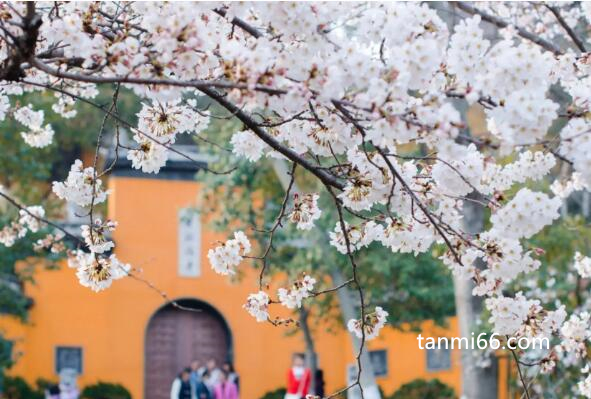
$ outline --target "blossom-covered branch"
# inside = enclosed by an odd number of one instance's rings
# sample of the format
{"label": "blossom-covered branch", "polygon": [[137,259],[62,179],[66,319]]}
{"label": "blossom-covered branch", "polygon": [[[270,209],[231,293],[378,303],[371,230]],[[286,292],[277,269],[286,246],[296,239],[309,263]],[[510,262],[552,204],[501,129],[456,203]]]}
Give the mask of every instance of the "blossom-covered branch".
{"label": "blossom-covered branch", "polygon": [[[591,57],[586,51],[587,32],[578,33],[577,24],[591,20],[591,8],[585,3],[538,5],[532,3],[475,5],[463,1],[449,5],[470,14],[450,27],[444,16],[426,3],[361,4],[353,8],[331,3],[234,3],[228,4],[155,2],[145,3],[0,3],[0,117],[13,119],[24,127],[17,137],[35,149],[50,146],[59,133],[45,119],[44,111],[20,101],[25,93],[48,91],[56,97],[51,111],[65,119],[76,118],[76,102],[84,102],[104,112],[103,126],[92,134],[97,143],[93,164],[87,167],[77,159],[64,180],[53,182],[52,191],[58,198],[86,209],[89,222],[81,227],[80,248],[69,257],[81,283],[98,292],[109,287],[113,280],[132,275],[133,268],[109,252],[118,248],[109,238],[118,222],[94,218],[94,207],[110,197],[101,180],[113,167],[99,168],[99,154],[108,119],[115,121],[115,155],[124,154],[135,169],[156,174],[165,166],[171,153],[202,166],[207,171],[225,176],[234,170],[217,171],[176,145],[180,136],[191,135],[255,164],[270,159],[290,162],[292,170],[281,206],[262,249],[252,245],[247,233],[235,231],[226,242],[216,243],[208,254],[212,268],[221,275],[233,275],[245,260],[260,262],[259,290],[246,298],[245,309],[259,321],[281,325],[292,322],[271,317],[272,305],[298,309],[305,300],[351,287],[358,293],[359,317],[347,321],[350,331],[360,338],[357,379],[349,388],[361,385],[361,357],[366,339],[374,338],[386,322],[387,311],[367,302],[356,255],[376,244],[398,253],[428,253],[442,247],[441,261],[456,275],[475,281],[474,295],[485,297],[491,325],[498,334],[521,337],[553,336],[557,344],[534,363],[549,373],[566,351],[585,359],[590,317],[582,310],[568,316],[563,305],[541,301],[534,292],[513,291],[511,283],[539,269],[541,248],[528,248],[526,241],[559,219],[561,203],[574,191],[587,189],[591,183],[591,125],[587,119],[591,109]],[[351,278],[331,288],[315,290],[315,283],[326,277],[305,275],[273,293],[262,283],[268,272],[276,232],[286,227],[288,220],[308,243],[312,234],[322,234],[347,261]],[[213,115],[198,104],[203,96],[227,112],[226,118],[242,125],[226,143],[201,137]],[[2,243],[12,243],[35,226],[44,211],[20,207],[26,213],[2,230]],[[466,202],[489,208],[485,232],[468,233],[461,222]],[[131,90],[143,104],[135,123],[118,114],[119,91]],[[319,231],[319,195],[330,196],[336,212],[333,231]],[[295,188],[295,170],[317,183],[318,192],[303,193]],[[550,193],[531,185],[548,179],[560,163],[570,172],[553,181]],[[466,108],[484,113],[485,131],[472,131]],[[99,88],[114,91],[109,107],[96,103]],[[580,392],[591,398],[590,377],[580,383]],[[588,274],[583,254],[576,255],[576,267]],[[501,37],[486,35],[483,21],[493,26]],[[525,395],[529,395],[527,382],[522,378]]]}

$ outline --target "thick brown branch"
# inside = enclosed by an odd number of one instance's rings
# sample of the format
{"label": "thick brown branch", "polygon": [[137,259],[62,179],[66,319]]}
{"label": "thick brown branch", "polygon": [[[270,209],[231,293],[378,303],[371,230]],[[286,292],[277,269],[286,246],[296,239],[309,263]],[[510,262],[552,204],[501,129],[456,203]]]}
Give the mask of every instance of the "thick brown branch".
{"label": "thick brown branch", "polygon": [[42,23],[42,17],[35,12],[35,2],[27,2],[27,12],[22,21],[22,34],[14,39],[14,41],[8,50],[9,54],[0,67],[0,80],[17,81],[25,76],[22,64],[30,59],[34,54],[35,49],[39,33],[39,29]]}
{"label": "thick brown branch", "polygon": [[199,89],[203,93],[214,100],[223,107],[232,113],[247,127],[262,140],[272,148],[280,153],[292,161],[298,164],[319,178],[324,184],[341,190],[344,188],[344,184],[331,174],[313,164],[302,156],[281,143],[265,130],[259,126],[259,124],[234,104],[228,100],[224,95],[209,87],[204,87]]}
{"label": "thick brown branch", "polygon": [[[239,18],[235,17],[230,21],[233,25],[235,25],[239,27],[251,35],[256,38],[259,38],[262,34],[255,28],[246,22]],[[214,12],[223,17],[227,16],[226,15],[226,10],[221,8],[216,8],[218,9],[214,9]]]}
{"label": "thick brown branch", "polygon": [[547,9],[554,15],[556,19],[566,32],[576,46],[582,53],[587,51],[583,42],[574,31],[566,22],[560,13],[559,8],[555,7],[548,4],[544,4]]}
{"label": "thick brown branch", "polygon": [[[472,15],[480,15],[482,19],[500,28],[505,28],[513,24],[499,17],[490,14],[473,6],[473,5],[467,2],[453,2],[452,4],[456,6],[463,11]],[[554,44],[534,34],[519,26],[514,26],[519,36],[536,44],[548,51],[549,51],[556,55],[561,55],[562,53],[561,49]]]}
{"label": "thick brown branch", "polygon": [[31,65],[48,74],[59,78],[96,84],[115,83],[143,85],[151,85],[181,87],[187,88],[189,87],[199,89],[207,88],[230,89],[253,90],[264,92],[271,95],[276,95],[287,94],[286,90],[272,88],[267,86],[257,85],[253,87],[244,84],[222,81],[213,81],[193,80],[187,81],[170,79],[152,78],[137,78],[126,76],[102,76],[69,72],[60,70],[52,67],[38,58],[31,58]]}

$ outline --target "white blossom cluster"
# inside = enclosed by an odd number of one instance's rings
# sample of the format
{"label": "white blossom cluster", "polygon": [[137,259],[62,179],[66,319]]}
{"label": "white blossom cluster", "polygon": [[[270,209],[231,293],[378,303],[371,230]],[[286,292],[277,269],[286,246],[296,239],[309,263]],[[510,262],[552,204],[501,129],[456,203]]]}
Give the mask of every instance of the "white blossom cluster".
{"label": "white blossom cluster", "polygon": [[561,327],[566,317],[566,312],[563,305],[554,311],[545,311],[540,305],[540,301],[525,298],[521,292],[512,297],[499,296],[486,299],[486,307],[491,312],[490,322],[494,324],[494,331],[500,335],[526,337],[530,339],[544,337],[548,338],[561,332]]}
{"label": "white blossom cluster", "polygon": [[[115,229],[117,222],[109,220],[103,222],[101,219],[95,219],[91,225],[81,225],[81,236],[89,252],[79,249],[72,251],[68,254],[68,265],[76,270],[76,274],[81,285],[98,292],[110,287],[113,281],[127,276],[131,271],[131,266],[120,261],[115,254],[108,256],[104,253],[114,248],[114,243],[108,239],[108,234]],[[103,189],[102,181],[97,177],[97,173],[93,167],[84,168],[82,161],[76,160],[72,166],[66,180],[62,182],[53,182],[52,190],[58,197],[81,207],[88,207],[104,202],[107,198],[109,191]],[[40,248],[47,248],[51,250],[57,248],[52,236],[48,236],[35,245]]]}
{"label": "white blossom cluster", "polygon": [[264,291],[260,291],[257,293],[249,295],[246,302],[243,306],[247,311],[251,315],[256,318],[257,322],[263,322],[269,320],[268,306],[269,308],[270,299],[268,295]]}
{"label": "white blossom cluster", "polygon": [[482,178],[483,182],[482,187],[487,193],[502,192],[510,189],[516,183],[524,183],[528,180],[536,181],[541,179],[549,173],[556,163],[556,159],[553,154],[540,151],[532,152],[528,150],[519,154],[518,160],[503,166],[496,164],[486,164]]}
{"label": "white blossom cluster", "polygon": [[577,250],[574,257],[574,268],[582,278],[591,278],[591,258],[584,256],[579,252]]}
{"label": "white blossom cluster", "polygon": [[239,156],[244,157],[251,162],[256,162],[262,157],[265,147],[265,143],[252,132],[246,130],[235,133],[231,138],[232,150],[233,153]]}
{"label": "white blossom cluster", "polygon": [[363,322],[359,319],[352,319],[348,321],[347,326],[349,331],[353,333],[359,338],[363,337],[367,340],[371,340],[377,337],[380,331],[386,324],[388,313],[382,307],[376,306],[373,313],[365,313]]}
{"label": "white blossom cluster", "polygon": [[569,180],[563,181],[559,180],[555,180],[550,187],[553,193],[557,196],[561,198],[566,198],[575,191],[579,191],[581,190],[588,189],[587,183],[583,179],[582,175],[577,172],[573,172]]}
{"label": "white blossom cluster", "polygon": [[440,153],[440,158],[434,165],[432,169],[432,177],[439,190],[446,194],[460,196],[464,196],[472,192],[475,188],[480,186],[480,180],[482,179],[484,166],[483,159],[483,155],[477,150],[475,145],[471,144],[456,151],[448,151],[449,155],[449,159],[440,159],[444,156]]}
{"label": "white blossom cluster", "polygon": [[577,387],[579,391],[580,394],[587,398],[591,398],[591,374],[589,374],[590,365],[586,365],[581,371],[583,374],[587,374],[587,376],[582,380],[578,382]]}
{"label": "white blossom cluster", "polygon": [[491,43],[484,38],[483,32],[479,25],[481,21],[480,16],[476,16],[462,20],[455,28],[455,32],[451,37],[448,52],[448,57],[449,61],[447,67],[449,72],[454,75],[460,85],[469,86],[470,82],[474,83],[479,72],[486,67],[485,59],[485,55]]}
{"label": "white blossom cluster", "polygon": [[538,192],[534,192],[527,188],[523,188],[517,193],[513,199],[502,208],[496,211],[491,217],[491,221],[493,225],[493,231],[498,233],[501,236],[518,239],[521,238],[529,238],[538,232],[544,227],[550,224],[559,217],[558,211],[562,201],[558,198],[551,198],[546,194]]}
{"label": "white blossom cluster", "polygon": [[514,298],[499,296],[486,299],[486,305],[491,313],[490,322],[494,324],[494,331],[499,334],[508,335],[512,335],[517,333],[527,318],[531,308],[539,306],[539,302],[525,298],[520,292]]}
{"label": "white blossom cluster", "polygon": [[194,132],[198,133],[207,126],[208,119],[194,111],[190,104],[182,104],[178,101],[162,102],[155,101],[150,105],[144,104],[138,115],[138,127],[134,131],[133,140],[137,143],[137,147],[128,151],[127,157],[132,163],[132,167],[146,173],[157,173],[166,163],[168,159],[169,147],[175,142],[177,134]]}
{"label": "white blossom cluster", "polygon": [[80,250],[76,250],[71,253],[68,258],[68,266],[76,269],[76,274],[81,285],[89,288],[95,292],[98,292],[109,288],[114,280],[120,279],[128,275],[131,269],[131,265],[122,263],[114,254],[108,257],[100,256],[93,252],[84,252]]}
{"label": "white blossom cluster", "polygon": [[15,119],[30,130],[27,132],[21,132],[21,136],[26,143],[32,147],[37,148],[42,148],[47,146],[52,143],[54,134],[53,129],[49,123],[43,126],[44,116],[44,110],[34,111],[30,105],[20,108],[15,111],[14,114]]}
{"label": "white blossom cluster", "polygon": [[110,250],[114,247],[114,243],[109,239],[108,235],[114,231],[117,225],[117,222],[110,220],[103,221],[100,219],[96,219],[92,225],[85,225],[81,226],[81,231],[82,237],[90,250],[95,253],[103,253]]}
{"label": "white blossom cluster", "polygon": [[43,250],[47,250],[51,253],[57,254],[62,252],[66,250],[66,248],[63,241],[62,241],[65,235],[63,232],[59,231],[52,234],[48,234],[44,237],[36,241],[33,246],[33,249],[38,252]]}
{"label": "white blossom cluster", "polygon": [[93,203],[98,204],[103,202],[107,199],[108,191],[103,190],[101,180],[97,178],[96,173],[93,167],[84,168],[82,161],[76,160],[72,166],[68,175],[64,182],[53,182],[52,190],[59,198],[83,207],[89,206]]}
{"label": "white blossom cluster", "polygon": [[[458,250],[461,264],[451,250],[441,257],[444,262],[456,275],[475,280],[476,286],[473,291],[473,295],[484,296],[499,295],[505,286],[522,274],[526,274],[536,270],[540,267],[541,263],[536,257],[536,249],[528,250],[523,247],[520,240],[534,235],[559,217],[558,209],[562,205],[559,197],[552,198],[542,192],[534,192],[527,188],[521,188],[513,198],[502,207],[493,211],[490,220],[492,224],[491,229],[480,234],[478,238],[473,241],[473,245],[465,245],[459,240],[455,240]],[[475,267],[475,263],[478,259],[482,260],[486,266],[485,270],[480,270]],[[522,177],[527,175],[531,177],[531,173],[524,173]],[[523,158],[516,163],[524,162]],[[512,298],[501,298],[506,301]]]}
{"label": "white blossom cluster", "polygon": [[19,218],[5,225],[0,231],[0,243],[7,247],[13,246],[17,240],[26,236],[27,232],[36,233],[45,223],[41,220],[45,215],[45,210],[40,206],[30,206],[23,209],[19,210]]}
{"label": "white blossom cluster", "polygon": [[213,270],[217,273],[223,275],[231,275],[235,274],[235,268],[241,263],[244,258],[251,250],[251,245],[245,234],[241,231],[234,232],[234,238],[227,241],[219,246],[208,251],[208,258]]}
{"label": "white blossom cluster", "polygon": [[[340,253],[347,254],[349,249],[352,252],[369,245],[378,238],[377,234],[380,232],[378,225],[374,222],[370,222],[359,226],[349,226],[349,224],[345,222],[345,227],[347,232],[346,236],[342,231],[341,224],[337,221],[334,231],[329,233],[330,237],[330,244],[334,246]],[[346,237],[347,235],[349,242],[349,246],[347,243]]]}
{"label": "white blossom cluster", "polygon": [[280,303],[289,309],[301,308],[302,300],[308,297],[313,290],[316,280],[309,275],[305,275],[302,279],[293,283],[292,287],[288,289],[284,288],[279,288],[277,292]]}
{"label": "white blossom cluster", "polygon": [[573,119],[562,129],[560,134],[562,139],[560,149],[560,153],[573,161],[573,166],[576,171],[580,173],[586,185],[591,184],[591,140],[590,136],[591,130],[591,124],[583,119]]}
{"label": "white blossom cluster", "polygon": [[294,202],[293,209],[288,216],[289,220],[293,223],[295,223],[297,228],[301,230],[309,230],[313,228],[316,220],[320,218],[322,212],[318,206],[317,202],[319,197],[319,195],[315,193],[309,193],[304,195],[294,194]]}
{"label": "white blossom cluster", "polygon": [[562,336],[562,341],[560,345],[561,350],[567,353],[573,353],[578,357],[585,357],[587,352],[586,347],[587,343],[591,337],[590,323],[591,315],[587,312],[583,312],[579,314],[573,314],[563,325],[560,331]]}

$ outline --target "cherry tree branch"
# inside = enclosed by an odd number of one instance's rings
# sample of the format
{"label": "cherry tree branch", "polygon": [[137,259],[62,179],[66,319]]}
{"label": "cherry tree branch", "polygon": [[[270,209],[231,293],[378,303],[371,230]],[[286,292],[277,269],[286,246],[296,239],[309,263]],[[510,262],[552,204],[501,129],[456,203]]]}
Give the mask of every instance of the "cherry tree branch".
{"label": "cherry tree branch", "polygon": [[509,22],[501,18],[486,12],[478,8],[467,2],[458,1],[451,3],[460,9],[465,12],[472,15],[480,15],[482,19],[500,28],[505,28],[512,25],[516,30],[519,36],[534,43],[548,51],[549,51],[556,55],[561,55],[562,51],[559,47],[537,35],[532,33],[521,27],[515,26]]}
{"label": "cherry tree branch", "polygon": [[0,190],[0,197],[4,198],[5,200],[18,209],[28,214],[29,216],[42,223],[44,223],[58,230],[78,244],[78,246],[84,246],[85,244],[83,240],[76,236],[72,234],[67,230],[63,227],[58,224],[47,219],[39,216],[29,211],[26,206],[21,205],[17,200],[8,195],[2,190]]}
{"label": "cherry tree branch", "polygon": [[[18,209],[22,211],[39,222],[50,226],[61,232],[67,237],[76,243],[78,248],[85,247],[86,243],[79,237],[71,233],[66,229],[58,224],[44,217],[41,217],[29,211],[26,206],[21,205],[18,201],[7,194],[3,191],[0,190],[0,197],[4,198],[5,200]],[[168,294],[153,283],[139,276],[139,270],[137,274],[125,271],[125,274],[129,277],[146,285],[151,289],[158,293],[166,302],[179,309],[193,311],[200,311],[200,310],[180,305],[177,301],[171,299]]]}
{"label": "cherry tree branch", "polygon": [[359,388],[361,399],[364,399],[364,392],[363,387],[361,384],[362,363],[361,359],[365,345],[366,338],[365,331],[366,320],[365,319],[365,303],[364,292],[359,280],[357,265],[355,258],[353,255],[351,241],[350,243],[349,233],[344,219],[342,207],[340,200],[333,190],[327,185],[327,189],[333,198],[336,208],[338,216],[338,222],[342,231],[347,251],[347,256],[351,264],[353,276],[352,277],[353,283],[356,288],[358,294],[360,305],[360,318],[361,338],[358,352],[356,356],[357,368],[358,367],[356,381],[353,386],[357,385]]}
{"label": "cherry tree branch", "polygon": [[515,352],[515,350],[510,348],[510,350],[515,361],[520,381],[523,387],[524,391],[524,395],[525,395],[527,399],[530,399],[530,393],[529,395],[528,385],[525,380],[524,376],[522,372],[519,360],[517,355]]}
{"label": "cherry tree branch", "polygon": [[232,113],[247,127],[262,140],[275,150],[282,154],[290,160],[298,164],[319,178],[319,180],[328,186],[334,187],[340,190],[344,189],[344,184],[332,175],[314,165],[302,156],[291,149],[282,144],[264,129],[259,126],[257,122],[239,108],[220,93],[208,87],[198,89],[203,93],[214,100],[223,107]]}
{"label": "cherry tree branch", "polygon": [[583,42],[574,31],[563,18],[558,8],[547,3],[543,3],[546,8],[554,15],[556,19],[571,39],[577,48],[583,53],[587,51],[584,43]]}
{"label": "cherry tree branch", "polygon": [[268,244],[261,258],[263,265],[260,272],[259,277],[259,289],[262,290],[263,288],[263,281],[264,275],[268,265],[268,256],[272,248],[274,235],[278,228],[282,226],[282,220],[285,216],[286,207],[293,187],[295,182],[295,171],[298,163],[293,163],[290,173],[290,181],[286,190],[284,198],[281,205],[280,211],[276,218],[275,222],[269,232]]}
{"label": "cherry tree branch", "polygon": [[90,105],[100,110],[123,125],[158,145],[163,147],[185,159],[199,165],[200,167],[209,172],[218,175],[225,175],[233,172],[236,168],[236,167],[223,171],[219,171],[213,170],[204,165],[202,161],[196,159],[177,149],[173,146],[163,142],[153,137],[152,135],[140,130],[135,126],[123,119],[116,113],[108,109],[85,98],[58,87],[39,83],[27,80],[23,80],[23,83],[31,85],[45,88],[49,90],[55,91],[68,96],[72,98]]}

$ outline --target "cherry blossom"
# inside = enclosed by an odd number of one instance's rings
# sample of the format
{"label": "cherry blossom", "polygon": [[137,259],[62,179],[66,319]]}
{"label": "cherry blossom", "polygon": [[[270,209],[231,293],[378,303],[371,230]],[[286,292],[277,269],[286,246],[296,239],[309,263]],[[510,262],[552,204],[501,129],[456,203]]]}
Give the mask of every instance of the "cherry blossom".
{"label": "cherry blossom", "polygon": [[[120,120],[120,114],[109,111],[107,116],[130,130],[131,143],[118,131],[115,146],[140,172],[157,174],[179,150],[180,134],[191,134],[198,140],[211,119],[228,118],[231,136],[210,144],[227,151],[231,163],[246,159],[244,167],[258,168],[267,157],[296,166],[314,193],[286,195],[277,230],[285,216],[302,235],[319,228],[319,216],[329,217],[319,207],[319,197],[335,200],[329,205],[339,211],[331,232],[321,232],[340,255],[346,255],[354,269],[356,252],[378,244],[400,253],[435,253],[454,274],[475,281],[474,295],[484,296],[494,329],[497,333],[517,336],[562,335],[561,349],[582,352],[581,345],[587,340],[588,320],[583,308],[566,320],[565,308],[535,290],[513,289],[524,275],[533,280],[541,262],[526,241],[559,219],[559,209],[574,191],[587,190],[591,181],[591,124],[591,61],[581,27],[588,23],[591,13],[588,3],[538,5],[530,3],[454,3],[456,19],[423,3],[357,3],[348,8],[336,3],[230,3],[134,2],[124,7],[112,2],[70,2],[50,7],[17,3],[2,7],[2,20],[0,118],[11,117],[24,127],[20,135],[33,148],[49,146],[60,133],[44,120],[55,117],[74,118],[78,102],[93,104],[100,90],[112,84],[135,93],[140,108],[136,122]],[[77,159],[64,182],[53,182],[53,191],[59,198],[90,210],[80,245],[92,253],[75,252],[70,259],[82,284],[101,291],[132,269],[105,251],[118,250],[108,236],[117,223],[95,218],[93,206],[107,200],[108,193],[100,179],[110,171],[99,163],[86,167]],[[231,275],[252,250],[249,240],[240,230],[232,238],[207,252],[212,269],[221,275]],[[8,246],[43,225],[43,209],[15,203],[20,215],[0,229],[0,242]],[[377,306],[364,320],[349,320],[349,330],[374,338],[385,323],[387,313]],[[313,291],[311,276],[277,292],[280,302],[292,310]],[[259,321],[268,320],[268,308],[273,302],[263,288],[249,296],[245,308]],[[474,203],[488,210],[481,231],[467,231],[462,219]],[[50,92],[51,107],[37,111],[22,96]],[[582,278],[590,277],[588,258],[576,253],[573,266]],[[35,244],[39,249],[60,250],[55,232]],[[557,349],[540,364],[548,371],[558,362]],[[470,113],[481,110],[487,123],[475,127]],[[589,376],[578,387],[591,398]],[[218,116],[208,108],[219,107],[228,115]],[[252,260],[266,262],[268,253]],[[497,27],[492,41],[488,27]],[[564,18],[557,22],[552,7]]]}
{"label": "cherry blossom", "polygon": [[21,224],[14,222],[5,225],[0,231],[0,243],[7,247],[11,247],[15,244],[16,240],[25,236],[27,231]]}
{"label": "cherry blossom", "polygon": [[14,113],[15,119],[30,129],[28,132],[21,132],[21,135],[25,142],[32,147],[37,148],[42,148],[52,143],[54,132],[50,124],[43,126],[44,116],[44,112],[41,110],[35,112],[29,104],[28,106],[17,109]]}
{"label": "cherry blossom", "polygon": [[248,239],[244,233],[240,231],[234,232],[234,238],[227,241],[221,245],[208,251],[208,257],[213,270],[217,273],[223,275],[235,274],[235,267],[239,265],[247,254],[250,253],[251,245]]}
{"label": "cherry blossom", "polygon": [[246,158],[252,162],[256,162],[262,157],[265,146],[263,142],[255,135],[249,131],[242,131],[234,134],[231,139],[232,149],[233,153]]}
{"label": "cherry blossom", "polygon": [[259,291],[258,293],[252,294],[249,295],[246,302],[243,306],[258,322],[263,322],[269,319],[268,307],[270,302],[269,296],[263,291]]}
{"label": "cherry blossom", "polygon": [[388,314],[389,313],[385,311],[380,307],[376,305],[374,312],[365,314],[364,321],[353,319],[349,320],[347,324],[348,330],[354,333],[359,338],[365,337],[366,340],[370,340],[376,338],[379,334],[380,330],[385,326]]}
{"label": "cherry blossom", "polygon": [[539,301],[526,299],[522,293],[517,293],[514,298],[501,296],[488,298],[486,301],[486,306],[491,313],[490,322],[494,324],[494,331],[499,334],[504,335],[515,335],[520,329],[527,318],[531,308],[539,306]]}
{"label": "cherry blossom", "polygon": [[168,159],[168,151],[166,147],[138,133],[133,136],[134,140],[138,143],[138,147],[134,149],[128,150],[127,159],[132,160],[132,168],[139,169],[145,173],[159,173],[160,168],[164,167]]}
{"label": "cherry blossom", "polygon": [[91,167],[83,168],[82,161],[76,160],[72,166],[65,182],[53,182],[53,192],[60,198],[83,207],[90,205],[92,203],[97,204],[105,201],[109,192],[102,189],[102,181],[96,178],[95,170]]}
{"label": "cherry blossom", "polygon": [[293,283],[292,287],[288,289],[283,288],[279,288],[277,293],[280,303],[284,306],[290,309],[300,308],[302,304],[302,300],[308,297],[313,290],[316,280],[308,275],[305,275],[304,278]]}
{"label": "cherry blossom", "polygon": [[476,15],[471,18],[467,18],[461,21],[455,28],[454,33],[450,39],[450,45],[448,51],[448,71],[454,75],[460,84],[464,86],[472,85],[476,84],[476,78],[481,70],[486,67],[485,58],[485,54],[490,45],[489,41],[483,38],[483,31],[479,26],[481,19],[479,15]]}
{"label": "cherry blossom", "polygon": [[112,233],[115,229],[117,225],[117,222],[110,220],[102,221],[98,218],[91,226],[87,225],[81,226],[81,235],[89,249],[91,251],[95,253],[103,253],[110,250],[114,247],[114,243],[108,239],[107,234]]}
{"label": "cherry blossom", "polygon": [[587,398],[591,398],[591,375],[587,375],[583,381],[578,382],[577,387],[581,395],[585,396]]}
{"label": "cherry blossom", "polygon": [[576,252],[574,258],[574,267],[580,276],[584,278],[591,278],[591,258],[584,256],[580,252]]}
{"label": "cherry blossom", "polygon": [[534,192],[526,188],[522,188],[510,202],[491,216],[491,221],[493,224],[493,231],[510,238],[529,238],[538,232],[544,227],[559,217],[558,210],[561,204],[560,198],[550,198],[547,194]]}
{"label": "cherry blossom", "polygon": [[590,320],[591,316],[588,312],[583,312],[578,315],[574,314],[565,322],[560,331],[562,336],[561,348],[568,353],[575,353],[577,357],[583,357],[586,353],[586,343],[591,336],[590,325]]}
{"label": "cherry blossom", "polygon": [[64,245],[63,239],[65,235],[63,232],[59,231],[53,234],[47,234],[44,238],[37,240],[33,246],[35,251],[49,250],[50,252],[55,254],[60,253],[66,250],[65,243]]}
{"label": "cherry blossom", "polygon": [[38,231],[42,227],[43,223],[39,220],[45,216],[45,210],[40,206],[30,206],[26,208],[19,211],[20,218],[18,223],[30,231],[34,233]]}
{"label": "cherry blossom", "polygon": [[301,196],[297,194],[294,195],[294,202],[293,209],[288,217],[291,222],[296,224],[297,228],[301,230],[309,230],[313,228],[316,220],[320,218],[322,212],[319,208],[317,203],[319,196],[315,193],[311,194],[305,194]]}
{"label": "cherry blossom", "polygon": [[562,129],[560,134],[562,139],[560,149],[561,154],[573,160],[573,165],[576,171],[580,173],[586,185],[591,184],[591,176],[590,172],[591,162],[591,141],[588,133],[591,131],[591,125],[583,119],[573,119]]}
{"label": "cherry blossom", "polygon": [[110,287],[113,281],[127,276],[132,266],[120,262],[114,254],[109,257],[97,256],[94,252],[86,253],[78,250],[69,256],[68,261],[69,266],[77,269],[76,274],[82,286],[87,287],[96,292],[104,290]]}
{"label": "cherry blossom", "polygon": [[579,191],[585,189],[587,189],[587,185],[580,173],[574,172],[569,180],[565,181],[555,180],[550,187],[553,193],[557,196],[561,198],[566,198],[575,191]]}
{"label": "cherry blossom", "polygon": [[45,215],[45,211],[43,207],[39,206],[30,206],[28,207],[24,207],[19,210],[19,217],[17,220],[13,220],[3,226],[0,230],[0,243],[7,247],[10,247],[14,245],[18,239],[25,237],[29,231],[34,233],[40,230],[45,224],[42,220]]}

